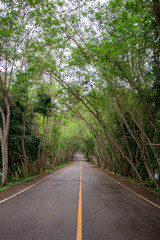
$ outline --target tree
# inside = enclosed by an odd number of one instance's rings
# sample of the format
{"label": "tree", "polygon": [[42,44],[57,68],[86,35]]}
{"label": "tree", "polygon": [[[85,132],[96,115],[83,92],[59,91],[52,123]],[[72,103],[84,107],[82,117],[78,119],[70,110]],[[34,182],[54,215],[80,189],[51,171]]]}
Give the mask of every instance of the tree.
{"label": "tree", "polygon": [[2,185],[5,185],[7,181],[8,165],[8,137],[10,122],[10,105],[11,97],[9,101],[9,93],[13,83],[16,81],[18,82],[22,72],[24,65],[24,61],[27,49],[27,44],[29,37],[32,33],[32,27],[25,27],[29,25],[30,19],[26,17],[26,11],[28,11],[28,5],[24,3],[16,2],[20,4],[16,5],[11,1],[3,1],[1,4],[1,17],[0,21],[1,25],[0,38],[0,44],[1,48],[0,55],[1,66],[0,73],[0,97],[4,104],[0,108],[1,115],[3,120],[0,129],[0,135],[2,154],[3,171],[2,174]]}

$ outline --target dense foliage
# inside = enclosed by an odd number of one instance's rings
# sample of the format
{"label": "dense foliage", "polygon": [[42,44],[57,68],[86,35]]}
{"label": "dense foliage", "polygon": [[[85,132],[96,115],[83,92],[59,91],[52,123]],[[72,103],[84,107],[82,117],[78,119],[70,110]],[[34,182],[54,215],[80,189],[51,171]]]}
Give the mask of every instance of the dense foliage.
{"label": "dense foliage", "polygon": [[54,166],[62,162],[70,161],[74,152],[79,149],[84,152],[88,160],[92,161],[100,166],[130,178],[133,178],[148,185],[159,188],[160,181],[154,177],[160,175],[160,73],[160,17],[159,13],[160,5],[159,0],[125,0],[121,1],[110,0],[105,3],[90,0],[84,1],[40,1],[2,0],[1,5],[2,15],[1,19],[0,44],[1,73],[0,78],[0,97],[1,105],[0,130],[2,163],[1,168],[3,172],[2,181],[3,186],[7,181],[7,176],[26,176]]}

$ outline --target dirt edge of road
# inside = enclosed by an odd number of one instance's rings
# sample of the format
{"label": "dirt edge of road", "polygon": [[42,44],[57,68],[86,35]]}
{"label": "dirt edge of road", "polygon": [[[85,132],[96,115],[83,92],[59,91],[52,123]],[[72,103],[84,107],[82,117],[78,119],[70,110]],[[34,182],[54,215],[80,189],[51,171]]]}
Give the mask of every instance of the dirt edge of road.
{"label": "dirt edge of road", "polygon": [[22,183],[11,186],[12,187],[8,189],[1,192],[0,193],[0,201],[2,201],[26,189],[27,188],[31,187],[32,185],[36,185],[35,184],[44,180],[48,177],[63,169],[64,168],[65,168],[71,165],[73,162],[70,163],[64,166],[58,168],[46,173],[43,173],[39,175],[35,178],[29,181]]}
{"label": "dirt edge of road", "polygon": [[160,194],[153,192],[152,192],[145,187],[131,182],[127,180],[121,176],[119,176],[115,174],[109,172],[105,169],[102,169],[96,166],[89,162],[90,165],[95,168],[99,170],[115,180],[116,181],[121,185],[122,185],[126,188],[127,188],[136,194],[141,196],[154,204],[158,205],[160,209]]}

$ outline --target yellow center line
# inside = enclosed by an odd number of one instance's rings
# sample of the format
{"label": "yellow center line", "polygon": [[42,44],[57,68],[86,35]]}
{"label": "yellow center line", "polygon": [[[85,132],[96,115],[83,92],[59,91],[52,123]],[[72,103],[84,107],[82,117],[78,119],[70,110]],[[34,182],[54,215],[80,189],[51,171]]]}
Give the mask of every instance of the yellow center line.
{"label": "yellow center line", "polygon": [[77,236],[76,240],[82,240],[82,165],[80,161],[80,178],[79,193],[79,200],[78,213],[77,228]]}

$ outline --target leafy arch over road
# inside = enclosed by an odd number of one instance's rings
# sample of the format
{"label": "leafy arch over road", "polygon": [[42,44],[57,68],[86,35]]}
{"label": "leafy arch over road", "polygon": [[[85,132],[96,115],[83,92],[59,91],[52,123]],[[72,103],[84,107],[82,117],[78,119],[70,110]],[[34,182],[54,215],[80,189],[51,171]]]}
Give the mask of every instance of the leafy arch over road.
{"label": "leafy arch over road", "polygon": [[[3,173],[2,184],[6,183],[7,179],[8,165],[7,149],[8,145],[8,133],[4,134],[7,121],[9,130],[9,125],[12,114],[10,116],[10,104],[16,100],[16,93],[24,92],[20,103],[24,110],[22,116],[23,127],[21,156],[16,152],[16,157],[21,175],[26,175],[43,170],[50,165],[54,165],[55,159],[57,163],[62,162],[69,159],[74,151],[79,148],[86,153],[87,158],[91,161],[96,159],[96,163],[111,170],[140,181],[146,181],[149,185],[159,188],[159,181],[154,178],[155,173],[160,174],[159,127],[160,107],[159,103],[160,85],[159,18],[158,12],[159,6],[159,1],[123,1],[119,2],[115,0],[102,4],[88,0],[84,2],[56,1],[30,1],[26,3],[19,1],[2,1],[3,19],[4,21],[1,42],[2,49],[1,56],[2,61],[1,74],[1,96],[4,105],[1,109],[1,138]],[[27,118],[30,118],[30,126],[39,142],[36,158],[30,157],[25,146],[26,136]],[[71,123],[77,126],[72,130]],[[71,135],[66,135],[70,129]],[[14,171],[16,177],[18,172]]]}

